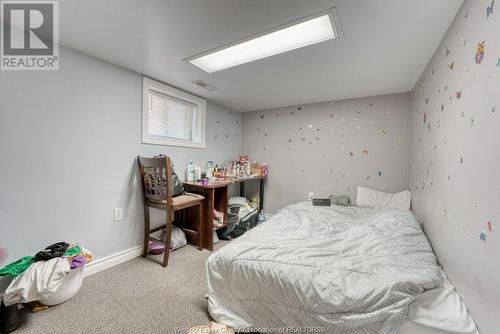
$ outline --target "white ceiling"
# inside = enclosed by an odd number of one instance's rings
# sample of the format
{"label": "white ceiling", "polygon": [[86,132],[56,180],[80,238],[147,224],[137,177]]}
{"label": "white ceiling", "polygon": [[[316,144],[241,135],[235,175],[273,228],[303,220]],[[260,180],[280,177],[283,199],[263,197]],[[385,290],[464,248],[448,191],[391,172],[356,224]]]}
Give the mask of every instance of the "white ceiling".
{"label": "white ceiling", "polygon": [[[464,0],[220,0],[65,0],[60,2],[60,38],[62,44],[96,57],[157,79],[238,111],[256,110],[324,101],[409,91],[418,79]],[[209,74],[182,60],[199,53],[256,34],[278,25],[329,8],[336,5],[343,35],[340,40],[328,41],[232,68]],[[192,81],[202,79],[220,89],[211,92],[197,86]]]}

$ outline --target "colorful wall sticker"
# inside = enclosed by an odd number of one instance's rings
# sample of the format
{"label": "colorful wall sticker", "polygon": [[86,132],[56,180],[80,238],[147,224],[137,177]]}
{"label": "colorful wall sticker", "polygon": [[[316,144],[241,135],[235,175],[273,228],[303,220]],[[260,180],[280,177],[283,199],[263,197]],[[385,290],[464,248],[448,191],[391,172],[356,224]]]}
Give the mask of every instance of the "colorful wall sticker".
{"label": "colorful wall sticker", "polygon": [[476,64],[481,64],[484,58],[485,45],[485,41],[484,41],[478,44],[476,53],[475,60]]}
{"label": "colorful wall sticker", "polygon": [[456,94],[456,99],[461,99],[461,97],[462,91],[460,91],[462,90],[458,91],[454,94]]}
{"label": "colorful wall sticker", "polygon": [[491,231],[489,232],[493,231],[493,225],[489,220],[487,224],[488,226],[488,231]]}
{"label": "colorful wall sticker", "polygon": [[480,240],[485,241],[487,241],[487,236],[486,231],[482,230],[484,231],[481,231],[480,236]]}
{"label": "colorful wall sticker", "polygon": [[486,11],[487,15],[487,19],[488,18],[492,15],[493,15],[493,11],[494,5],[495,0],[492,0],[491,5],[487,7]]}
{"label": "colorful wall sticker", "polygon": [[450,62],[448,65],[449,69],[452,70],[453,70],[455,63],[454,62]]}

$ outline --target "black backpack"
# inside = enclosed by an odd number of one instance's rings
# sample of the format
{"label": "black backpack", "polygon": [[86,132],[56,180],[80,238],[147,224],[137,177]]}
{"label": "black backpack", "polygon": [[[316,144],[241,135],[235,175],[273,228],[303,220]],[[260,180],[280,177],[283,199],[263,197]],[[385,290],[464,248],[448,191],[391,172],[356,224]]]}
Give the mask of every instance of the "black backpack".
{"label": "black backpack", "polygon": [[171,170],[172,175],[173,187],[173,192],[172,196],[174,197],[182,195],[185,191],[183,185],[178,176],[175,172],[173,168],[173,164],[171,164],[171,166],[172,172]]}
{"label": "black backpack", "polygon": [[[171,159],[170,158],[171,164],[171,172],[173,185],[172,189],[173,189],[172,197],[176,197],[181,195],[185,193],[185,188],[184,190],[183,184],[180,180],[178,176],[175,172],[174,170],[174,166]],[[160,157],[166,157],[165,155],[161,154],[156,156],[155,157],[155,158]]]}

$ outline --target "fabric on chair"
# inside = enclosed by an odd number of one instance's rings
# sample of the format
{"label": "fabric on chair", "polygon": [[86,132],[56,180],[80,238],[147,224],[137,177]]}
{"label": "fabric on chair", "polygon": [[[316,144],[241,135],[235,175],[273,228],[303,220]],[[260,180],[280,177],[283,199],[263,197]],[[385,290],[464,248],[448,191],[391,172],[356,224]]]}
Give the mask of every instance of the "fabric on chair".
{"label": "fabric on chair", "polygon": [[[199,201],[204,199],[204,197],[200,195],[185,193],[187,194],[182,195],[172,198],[172,200],[174,208],[190,204],[191,203],[195,203]],[[166,201],[163,202],[166,203]]]}

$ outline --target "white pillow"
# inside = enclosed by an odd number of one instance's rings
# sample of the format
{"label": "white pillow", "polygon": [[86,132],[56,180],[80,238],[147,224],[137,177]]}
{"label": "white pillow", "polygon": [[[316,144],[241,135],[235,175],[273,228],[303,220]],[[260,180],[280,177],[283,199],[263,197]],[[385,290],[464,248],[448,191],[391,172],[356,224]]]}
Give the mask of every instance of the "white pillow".
{"label": "white pillow", "polygon": [[411,194],[408,190],[400,192],[395,194],[382,192],[368,188],[362,187],[358,187],[357,192],[356,203],[358,207],[363,207],[377,209],[387,209],[410,210]]}

